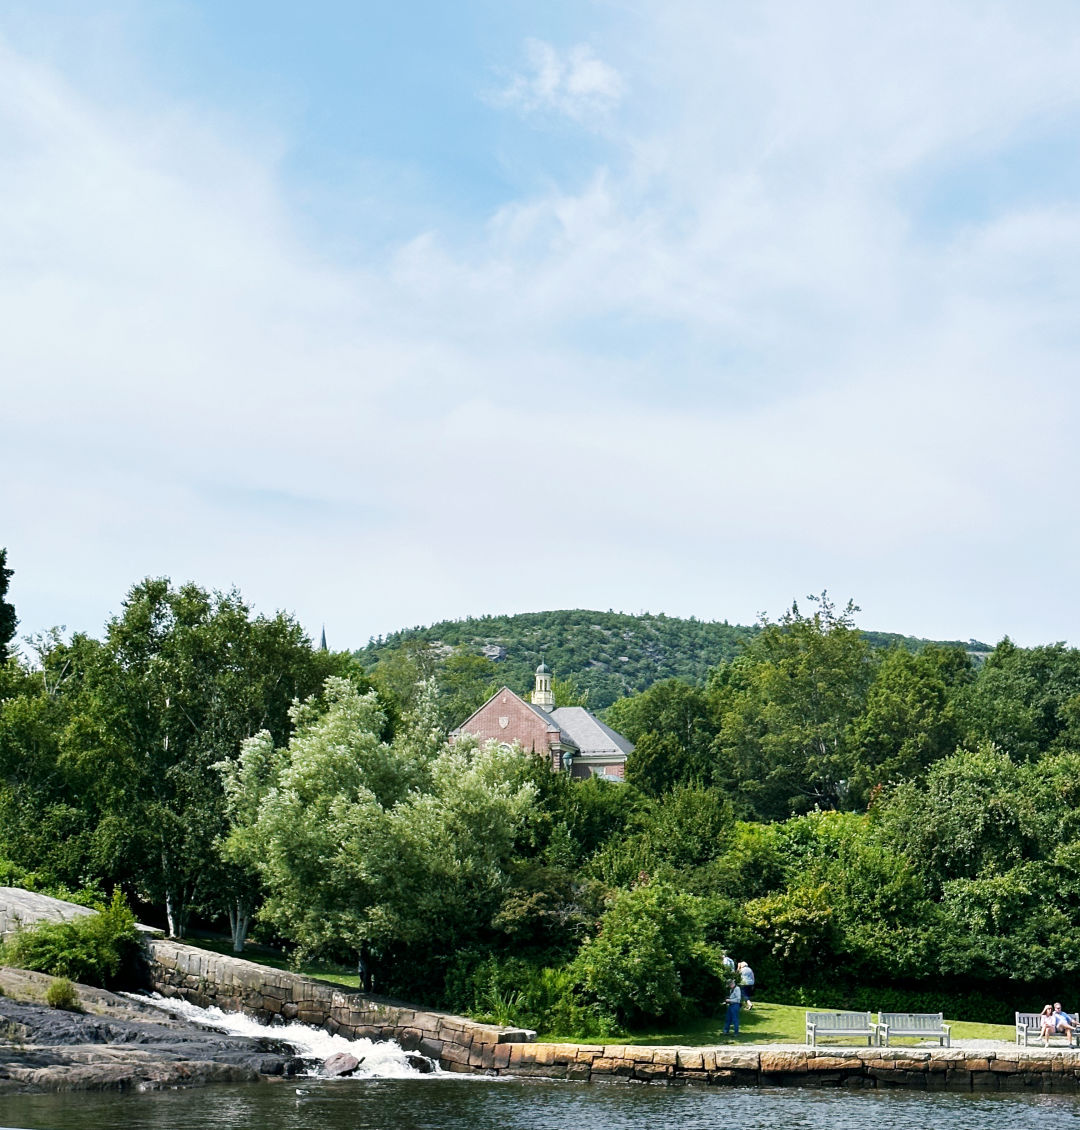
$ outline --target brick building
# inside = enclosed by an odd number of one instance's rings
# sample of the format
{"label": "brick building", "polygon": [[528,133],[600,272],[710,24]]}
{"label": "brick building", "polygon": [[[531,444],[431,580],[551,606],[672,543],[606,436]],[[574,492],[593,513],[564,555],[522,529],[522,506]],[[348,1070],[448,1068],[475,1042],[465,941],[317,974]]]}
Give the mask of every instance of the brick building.
{"label": "brick building", "polygon": [[454,731],[451,737],[466,733],[473,734],[483,740],[494,739],[508,744],[518,742],[524,748],[545,757],[555,771],[568,770],[574,778],[582,778],[594,775],[623,780],[626,757],[633,749],[633,743],[607,726],[583,707],[554,707],[550,670],[542,662],[535,672],[535,686],[531,703],[504,686]]}

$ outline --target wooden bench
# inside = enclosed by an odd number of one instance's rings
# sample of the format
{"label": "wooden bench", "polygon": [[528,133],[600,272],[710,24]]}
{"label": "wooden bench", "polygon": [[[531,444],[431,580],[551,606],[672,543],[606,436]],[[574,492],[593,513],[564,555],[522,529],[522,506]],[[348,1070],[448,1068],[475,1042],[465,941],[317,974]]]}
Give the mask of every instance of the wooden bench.
{"label": "wooden bench", "polygon": [[[1031,1038],[1038,1040],[1042,1038],[1041,1034],[1043,1017],[1041,1013],[1029,1013],[1015,1012],[1016,1040],[1017,1045],[1029,1046]],[[1048,1038],[1052,1040],[1064,1040],[1067,1046],[1080,1046],[1080,1029],[1074,1024],[1072,1038],[1065,1032],[1056,1031]],[[1069,1015],[1075,1017],[1075,1013],[1069,1012]]]}
{"label": "wooden bench", "polygon": [[951,1046],[950,1025],[943,1023],[943,1013],[932,1014],[880,1012],[876,1027],[879,1043],[889,1046],[890,1037],[919,1038],[937,1038],[940,1046]]}
{"label": "wooden bench", "polygon": [[827,1036],[848,1038],[865,1036],[870,1047],[876,1035],[870,1012],[808,1012],[806,1014],[806,1042],[811,1046],[816,1046],[816,1039],[820,1036]]}

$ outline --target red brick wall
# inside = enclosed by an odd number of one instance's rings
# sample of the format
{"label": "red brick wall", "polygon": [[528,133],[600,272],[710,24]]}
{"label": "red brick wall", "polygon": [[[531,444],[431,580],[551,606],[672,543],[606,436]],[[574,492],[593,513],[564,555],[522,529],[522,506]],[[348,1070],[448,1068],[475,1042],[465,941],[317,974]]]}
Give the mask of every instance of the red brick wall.
{"label": "red brick wall", "polygon": [[[546,722],[529,707],[509,691],[503,690],[462,726],[462,731],[473,734],[483,740],[492,738],[502,742],[511,743],[517,741],[526,749],[549,756],[550,738],[558,738],[557,734],[548,735]],[[500,726],[499,720],[502,716],[508,719],[506,727]]]}
{"label": "red brick wall", "polygon": [[602,764],[591,762],[584,764],[579,760],[575,760],[572,766],[572,776],[580,780],[602,772],[622,780],[625,774],[625,768],[623,763]]}

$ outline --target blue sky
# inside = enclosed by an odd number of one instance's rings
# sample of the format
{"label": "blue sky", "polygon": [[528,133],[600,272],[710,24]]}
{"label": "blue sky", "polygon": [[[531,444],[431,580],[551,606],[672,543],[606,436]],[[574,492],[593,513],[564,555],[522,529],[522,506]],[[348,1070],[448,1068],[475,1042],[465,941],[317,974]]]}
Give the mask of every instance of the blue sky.
{"label": "blue sky", "polygon": [[746,4],[685,1],[604,3],[97,3],[13,2],[0,6],[0,372],[7,467],[0,490],[0,544],[7,545],[23,632],[60,624],[97,633],[134,581],[148,574],[242,590],[260,609],[287,608],[342,647],[398,627],[468,614],[582,606],[748,621],[822,588],[862,604],[864,626],[946,638],[1080,641],[1071,565],[1077,556],[1076,366],[1080,277],[1080,10],[1068,3]]}

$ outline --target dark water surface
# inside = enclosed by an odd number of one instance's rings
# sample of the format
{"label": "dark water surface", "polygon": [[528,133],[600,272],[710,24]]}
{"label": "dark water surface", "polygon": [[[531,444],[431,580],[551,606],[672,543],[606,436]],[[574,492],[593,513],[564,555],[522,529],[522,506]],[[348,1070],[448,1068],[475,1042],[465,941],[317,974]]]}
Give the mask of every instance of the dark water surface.
{"label": "dark water surface", "polygon": [[11,1096],[0,1099],[0,1126],[38,1130],[331,1130],[662,1130],[668,1126],[680,1130],[864,1130],[877,1124],[896,1130],[1009,1130],[1019,1127],[1080,1128],[1080,1096],[884,1092],[796,1089],[670,1089],[658,1087],[459,1079],[449,1079],[293,1082],[131,1094],[86,1094]]}

